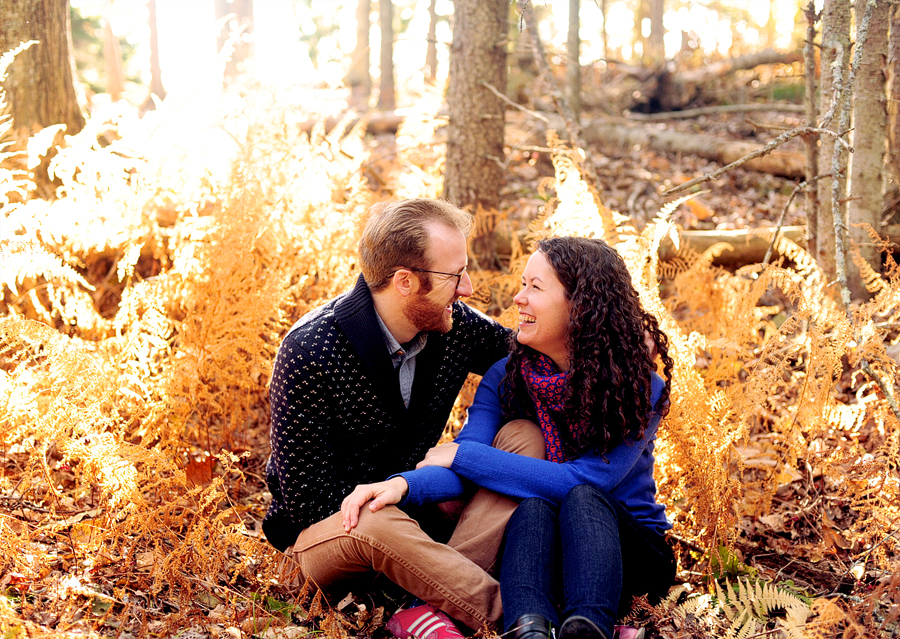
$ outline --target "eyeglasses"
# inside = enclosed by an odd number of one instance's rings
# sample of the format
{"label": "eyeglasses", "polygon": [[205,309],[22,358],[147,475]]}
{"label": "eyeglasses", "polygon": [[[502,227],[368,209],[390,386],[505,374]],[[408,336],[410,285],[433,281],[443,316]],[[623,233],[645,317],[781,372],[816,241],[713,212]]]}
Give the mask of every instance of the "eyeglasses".
{"label": "eyeglasses", "polygon": [[466,275],[466,271],[465,267],[460,273],[449,273],[423,269],[413,268],[409,268],[406,270],[417,272],[421,272],[444,275],[449,277],[453,277],[457,278],[457,283],[454,288],[459,288],[461,282],[461,278]]}

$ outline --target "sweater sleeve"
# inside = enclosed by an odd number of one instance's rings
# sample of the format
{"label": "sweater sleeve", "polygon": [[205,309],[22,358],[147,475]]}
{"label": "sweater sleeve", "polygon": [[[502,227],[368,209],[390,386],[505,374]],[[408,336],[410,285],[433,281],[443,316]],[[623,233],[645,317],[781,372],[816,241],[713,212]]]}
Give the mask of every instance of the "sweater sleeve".
{"label": "sweater sleeve", "polygon": [[[658,414],[653,413],[643,439],[636,442],[623,442],[603,455],[587,453],[576,459],[563,463],[558,463],[526,457],[495,449],[479,441],[461,441],[451,468],[458,475],[481,486],[518,499],[539,497],[557,504],[571,489],[580,484],[589,484],[615,494],[625,481],[652,482],[652,443],[655,438],[660,418]],[[663,386],[662,379],[655,375],[651,400],[654,405],[658,402]],[[499,402],[499,396],[496,391],[484,399]],[[649,486],[630,486],[628,490],[649,490]],[[655,485],[651,493],[655,493]]]}
{"label": "sweater sleeve", "polygon": [[283,343],[277,355],[270,385],[271,423],[271,454],[266,467],[267,479],[274,500],[264,522],[265,535],[275,547],[281,549],[293,543],[298,531],[331,514],[336,503],[349,491],[336,468],[329,441],[325,410],[329,393],[328,376],[323,374],[319,363],[290,336]]}
{"label": "sweater sleeve", "polygon": [[[467,442],[482,444],[490,448],[501,425],[502,414],[498,392],[499,385],[504,377],[506,357],[493,365],[485,374],[477,390],[472,404],[467,411],[467,421],[454,442],[460,444]],[[399,474],[407,480],[409,490],[401,505],[418,505],[455,499],[463,493],[464,487],[462,480],[452,469],[431,466]]]}

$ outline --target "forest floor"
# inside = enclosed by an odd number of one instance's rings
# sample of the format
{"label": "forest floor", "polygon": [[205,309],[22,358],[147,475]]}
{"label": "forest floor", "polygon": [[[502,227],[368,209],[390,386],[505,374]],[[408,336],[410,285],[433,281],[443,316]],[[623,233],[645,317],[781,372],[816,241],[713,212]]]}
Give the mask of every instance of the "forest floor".
{"label": "forest floor", "polygon": [[[51,444],[44,464],[56,510],[18,498],[1,500],[3,540],[32,535],[50,558],[38,578],[15,569],[0,576],[0,625],[6,637],[98,634],[119,637],[227,637],[231,639],[318,636],[340,639],[350,636],[388,638],[384,622],[405,597],[380,582],[334,602],[308,591],[297,593],[256,568],[274,557],[227,546],[216,584],[188,574],[194,585],[189,604],[148,576],[167,546],[127,532],[132,543],[118,558],[86,557],[84,539],[97,512],[95,495]],[[630,621],[662,639],[692,639],[723,634],[729,624],[715,618],[708,601],[678,612],[688,593],[711,593],[711,578],[771,583],[807,604],[814,599],[838,602],[854,615],[827,619],[805,636],[860,636],[900,637],[900,577],[884,567],[898,566],[897,519],[883,523],[884,537],[873,542],[853,527],[860,521],[859,502],[834,495],[835,478],[809,466],[782,467],[785,445],[771,427],[799,402],[805,371],[798,360],[779,369],[780,383],[771,389],[765,411],[736,452],[741,461],[732,471],[747,502],[730,505],[734,512],[733,546],[709,549],[675,534],[672,539],[679,561],[678,585],[669,607],[655,608],[638,601]],[[222,470],[200,454],[204,442],[194,440],[196,457],[183,468],[190,489],[203,490],[220,481],[227,500],[206,512],[201,493],[172,498],[181,518],[243,524],[241,536],[264,543],[261,526],[270,498],[265,482],[265,465],[269,450],[267,401],[261,394],[230,443],[235,472]],[[684,230],[740,229],[775,226],[784,212],[784,225],[804,224],[803,197],[789,201],[797,181],[738,168],[695,190],[695,198],[676,207],[672,220]],[[437,195],[435,177],[422,167],[442,166],[441,108],[431,92],[405,98],[407,120],[399,132],[367,136],[364,169],[369,188],[381,198]],[[638,148],[620,149],[587,148],[597,172],[603,205],[625,216],[640,232],[669,200],[661,195],[666,189],[720,167],[702,158]],[[507,129],[506,182],[502,192],[501,216],[510,222],[508,232],[521,236],[553,195],[544,186],[555,173],[540,125],[512,111]],[[649,125],[765,143],[784,129],[803,124],[798,116],[758,111],[749,116],[721,115]],[[884,426],[871,419],[843,433],[837,423],[826,444],[844,450],[848,477],[859,459],[859,450],[880,451],[885,445]],[[303,98],[305,117],[323,119],[342,115],[345,95],[324,90]],[[28,441],[0,449],[0,464],[13,484],[33,460]],[[840,402],[852,404],[862,397],[860,373],[845,364],[830,392]],[[753,637],[789,636],[777,623],[790,616],[795,599],[770,595],[767,600],[777,609]],[[786,319],[799,305],[773,287],[760,299],[768,318]],[[898,329],[886,331],[887,349],[896,360]],[[754,369],[764,357],[735,366],[737,378]],[[173,615],[194,621],[190,627],[173,628],[165,619]],[[99,284],[96,298],[118,306],[121,290],[107,297]],[[771,508],[758,511],[761,493],[771,494]],[[712,366],[701,351],[695,364],[699,370]],[[678,518],[691,506],[677,503],[671,509]],[[176,526],[168,542],[188,535]],[[142,619],[123,619],[132,610],[142,610]],[[27,618],[30,630],[8,621]],[[585,125],[602,114],[585,113]],[[512,302],[497,298],[498,311]],[[798,139],[787,148],[802,153]],[[107,281],[115,270],[105,261]],[[665,299],[668,281],[659,287]]]}

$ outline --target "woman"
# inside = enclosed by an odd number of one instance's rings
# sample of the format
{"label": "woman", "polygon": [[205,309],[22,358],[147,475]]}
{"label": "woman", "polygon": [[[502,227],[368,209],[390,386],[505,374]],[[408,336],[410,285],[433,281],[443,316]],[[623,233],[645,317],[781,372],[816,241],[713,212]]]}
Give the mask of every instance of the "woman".
{"label": "woman", "polygon": [[[555,635],[557,627],[562,636],[613,637],[615,620],[634,594],[664,594],[674,577],[674,558],[662,535],[670,526],[655,496],[653,448],[657,427],[668,406],[672,361],[668,354],[668,343],[655,318],[642,309],[623,259],[602,240],[562,237],[542,240],[524,268],[522,289],[514,299],[519,308],[519,327],[511,354],[488,370],[479,386],[465,426],[454,442],[433,447],[414,471],[401,474],[409,488],[403,503],[412,505],[455,498],[462,490],[461,477],[483,488],[522,500],[508,524],[500,578],[505,630],[516,639],[540,639]],[[546,460],[501,451],[490,444],[504,423],[524,417],[539,425],[546,447]],[[666,381],[656,374],[652,351],[660,356]]]}
{"label": "woman", "polygon": [[[656,502],[652,452],[658,424],[668,405],[669,383],[656,375],[650,351],[658,350],[668,380],[672,366],[667,340],[654,317],[642,309],[623,259],[603,241],[568,237],[543,240],[525,266],[522,289],[514,300],[521,314],[513,354],[484,375],[463,431],[494,427],[511,418],[527,416],[540,425],[547,447],[547,461],[512,455],[472,441],[435,447],[426,457],[421,466],[443,465],[479,485],[523,500],[510,521],[500,569],[505,628],[516,639],[540,639],[558,627],[560,636],[612,637],[616,619],[636,594],[663,595],[674,578],[675,559],[662,534],[670,527],[661,505]],[[645,345],[645,334],[652,340],[654,350]]]}

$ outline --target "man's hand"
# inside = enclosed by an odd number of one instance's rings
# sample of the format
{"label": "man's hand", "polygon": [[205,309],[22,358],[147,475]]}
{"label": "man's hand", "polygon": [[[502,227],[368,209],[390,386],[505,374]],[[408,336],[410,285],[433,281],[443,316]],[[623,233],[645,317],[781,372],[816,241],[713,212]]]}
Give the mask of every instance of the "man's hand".
{"label": "man's hand", "polygon": [[450,468],[452,464],[459,445],[455,443],[446,443],[431,448],[426,454],[423,460],[416,465],[416,469],[428,466],[438,466],[446,468]]}
{"label": "man's hand", "polygon": [[344,498],[341,507],[342,522],[345,532],[349,532],[359,523],[359,511],[368,501],[370,511],[375,512],[387,505],[399,503],[408,491],[408,484],[402,476],[398,476],[386,481],[371,484],[357,485],[353,492]]}

